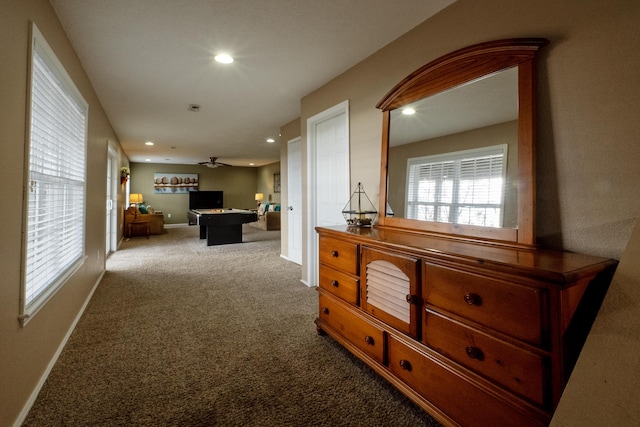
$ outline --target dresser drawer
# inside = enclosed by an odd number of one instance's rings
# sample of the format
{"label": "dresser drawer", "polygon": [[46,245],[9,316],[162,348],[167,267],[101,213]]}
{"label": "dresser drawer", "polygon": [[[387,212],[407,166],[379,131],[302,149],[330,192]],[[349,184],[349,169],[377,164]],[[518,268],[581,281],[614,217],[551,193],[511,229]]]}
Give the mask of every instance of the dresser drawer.
{"label": "dresser drawer", "polygon": [[548,328],[546,321],[546,290],[522,285],[438,266],[426,263],[423,284],[423,293],[425,304],[440,308],[509,335],[536,345],[546,345]]}
{"label": "dresser drawer", "polygon": [[458,373],[449,369],[420,351],[405,344],[392,335],[388,336],[388,347],[389,369],[397,377],[461,425],[494,427],[499,426],[542,426],[547,424],[543,414],[526,414],[517,410],[481,388]]}
{"label": "dresser drawer", "polygon": [[545,404],[545,386],[544,382],[545,366],[545,360],[543,356],[494,338],[464,325],[446,318],[427,309],[423,330],[423,341],[426,345],[453,360],[465,366],[541,406]]}
{"label": "dresser drawer", "polygon": [[356,275],[358,274],[358,245],[354,243],[351,243],[327,237],[321,235],[319,239],[319,260],[321,264],[325,264],[344,271],[345,272]]}
{"label": "dresser drawer", "polygon": [[354,345],[381,364],[383,363],[384,349],[385,351],[383,331],[350,311],[344,304],[321,292],[319,296],[319,315],[320,319]]}
{"label": "dresser drawer", "polygon": [[359,302],[359,279],[354,278],[346,274],[325,266],[320,266],[319,277],[319,286],[329,292],[349,303],[357,306]]}

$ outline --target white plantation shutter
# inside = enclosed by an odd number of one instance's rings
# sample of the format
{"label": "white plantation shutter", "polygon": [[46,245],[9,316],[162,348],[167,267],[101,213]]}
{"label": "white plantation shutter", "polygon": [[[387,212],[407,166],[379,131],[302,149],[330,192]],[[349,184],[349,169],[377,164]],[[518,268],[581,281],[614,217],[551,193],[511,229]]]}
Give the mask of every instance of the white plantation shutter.
{"label": "white plantation shutter", "polygon": [[27,320],[84,261],[86,152],[86,137],[88,106],[35,26],[33,32],[31,64],[31,87],[27,191],[27,219],[25,243],[22,320]]}
{"label": "white plantation shutter", "polygon": [[407,218],[443,222],[500,227],[502,223],[504,196],[504,185],[506,173],[506,144],[489,147],[437,155],[408,159],[407,172],[407,187],[406,206]]}

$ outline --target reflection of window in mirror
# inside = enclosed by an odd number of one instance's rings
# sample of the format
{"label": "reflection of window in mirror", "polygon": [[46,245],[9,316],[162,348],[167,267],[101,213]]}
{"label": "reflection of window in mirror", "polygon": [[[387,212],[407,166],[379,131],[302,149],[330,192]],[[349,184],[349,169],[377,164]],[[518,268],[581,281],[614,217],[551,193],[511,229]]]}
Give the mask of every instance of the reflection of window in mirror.
{"label": "reflection of window in mirror", "polygon": [[[455,223],[447,217],[441,220],[439,216],[432,219],[410,217],[406,209],[407,201],[407,184],[409,159],[437,156],[447,156],[462,152],[472,152],[499,145],[506,145],[504,167],[505,167],[502,196],[501,225],[487,225],[483,226],[511,228],[517,227],[517,209],[518,157],[517,134],[518,125],[517,121],[504,123],[470,131],[419,142],[390,147],[389,152],[388,186],[389,190],[387,200],[396,217],[440,222]],[[473,224],[465,220],[462,224]]]}
{"label": "reflection of window in mirror", "polygon": [[411,219],[495,227],[501,227],[503,223],[504,201],[504,184],[506,176],[506,159],[507,145],[501,145],[438,155],[409,158],[407,164],[407,187],[405,208],[406,218]]}

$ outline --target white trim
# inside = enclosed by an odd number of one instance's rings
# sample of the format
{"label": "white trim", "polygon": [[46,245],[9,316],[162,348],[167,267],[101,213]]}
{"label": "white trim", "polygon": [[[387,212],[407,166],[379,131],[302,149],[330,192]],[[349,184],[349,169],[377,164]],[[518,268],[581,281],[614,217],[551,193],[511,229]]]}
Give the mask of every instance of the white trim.
{"label": "white trim", "polygon": [[[303,254],[302,239],[304,215],[304,204],[302,200],[303,193],[302,182],[300,182],[299,189],[299,194],[294,195],[299,199],[300,221],[300,230],[298,230],[300,242],[296,242],[300,245],[299,252],[292,250],[292,243],[296,234],[294,228],[294,222],[291,213],[293,208],[292,201],[292,182],[302,181],[302,136],[297,136],[287,142],[287,203],[286,209],[287,237],[287,256],[290,257],[296,253],[296,260],[288,258],[291,261],[302,266]],[[298,176],[292,176],[291,146],[294,144],[299,144],[298,150],[299,154],[295,157],[298,157],[300,170]]]}
{"label": "white trim", "polygon": [[164,228],[174,228],[187,227],[190,225],[187,223],[174,223],[170,224],[166,224],[165,223]]}
{"label": "white trim", "polygon": [[77,324],[84,313],[88,304],[92,298],[95,291],[99,285],[105,273],[105,270],[103,270],[94,285],[81,308],[64,337],[46,368],[24,406],[14,424],[14,427],[19,427],[22,425],[29,413],[50,373],[67,343]]}
{"label": "white trim", "polygon": [[303,256],[303,265],[306,264],[306,285],[310,287],[314,287],[318,286],[318,240],[315,228],[317,223],[316,208],[315,201],[316,203],[317,191],[316,174],[317,170],[316,163],[316,134],[315,130],[318,123],[332,118],[341,114],[345,114],[345,118],[347,133],[347,138],[349,138],[349,99],[342,102],[307,119],[307,218],[307,226],[303,233],[307,232],[307,254],[306,261]]}
{"label": "white trim", "polygon": [[120,176],[118,164],[118,156],[116,150],[111,145],[107,138],[107,155],[111,160],[111,179],[108,183],[110,189],[111,205],[112,203],[111,211],[109,218],[111,222],[110,228],[111,240],[109,244],[110,253],[117,251],[118,241],[118,217],[117,213],[119,212],[118,201],[118,189],[120,181]]}

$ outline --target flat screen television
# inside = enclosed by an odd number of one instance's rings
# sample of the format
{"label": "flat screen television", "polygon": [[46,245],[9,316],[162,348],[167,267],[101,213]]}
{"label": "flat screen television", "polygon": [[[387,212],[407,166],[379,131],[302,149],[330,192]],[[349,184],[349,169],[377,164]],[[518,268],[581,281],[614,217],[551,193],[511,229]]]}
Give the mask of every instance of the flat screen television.
{"label": "flat screen television", "polygon": [[224,207],[223,200],[223,191],[189,191],[189,209],[216,209]]}

